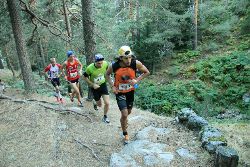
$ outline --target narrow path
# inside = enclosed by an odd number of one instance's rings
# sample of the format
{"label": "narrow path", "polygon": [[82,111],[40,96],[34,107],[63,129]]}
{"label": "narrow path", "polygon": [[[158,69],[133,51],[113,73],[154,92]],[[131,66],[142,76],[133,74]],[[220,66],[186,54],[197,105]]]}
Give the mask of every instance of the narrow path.
{"label": "narrow path", "polygon": [[[84,102],[84,108],[78,108],[82,114],[86,114],[91,118],[93,122],[89,121],[86,117],[80,115],[67,113],[62,114],[56,111],[42,107],[35,102],[31,102],[22,104],[7,100],[0,100],[0,139],[1,143],[0,148],[0,166],[62,166],[72,166],[76,167],[93,166],[109,166],[111,155],[115,153],[119,153],[124,147],[122,139],[120,124],[120,113],[114,100],[111,100],[111,106],[109,116],[111,123],[107,124],[100,121],[103,115],[102,109],[95,111],[92,106],[92,102]],[[205,150],[201,149],[199,140],[195,134],[181,126],[173,123],[173,118],[158,116],[150,112],[134,109],[132,113],[129,117],[129,132],[132,142],[137,140],[137,134],[146,127],[167,128],[170,132],[168,135],[157,138],[157,142],[167,145],[167,151],[173,153],[174,157],[169,166],[175,166],[179,164],[186,166],[211,166],[212,162],[212,158]],[[176,150],[183,147],[186,148],[197,155],[197,160],[192,160],[184,159],[176,154]],[[50,102],[55,102],[54,98],[35,94],[30,97],[32,99],[42,100]],[[67,98],[65,107],[73,107],[77,109]],[[14,89],[9,89],[5,94],[13,96]],[[20,92],[17,97],[26,99]]]}

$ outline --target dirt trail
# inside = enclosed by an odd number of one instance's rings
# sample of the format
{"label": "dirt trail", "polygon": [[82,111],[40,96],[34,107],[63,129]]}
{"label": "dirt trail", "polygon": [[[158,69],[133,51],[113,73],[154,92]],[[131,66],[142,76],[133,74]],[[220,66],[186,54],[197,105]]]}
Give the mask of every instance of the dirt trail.
{"label": "dirt trail", "polygon": [[[72,113],[68,113],[47,109],[39,104],[46,104],[35,101],[26,101],[26,103],[15,102],[7,99],[0,99],[0,167],[15,167],[19,166],[26,167],[36,166],[51,167],[82,167],[89,166],[94,167],[105,166],[109,166],[111,155],[120,151],[124,148],[120,125],[120,114],[115,100],[111,99],[111,106],[108,114],[111,124],[106,124],[101,121],[103,114],[103,110],[95,111],[91,102],[84,101],[84,108],[76,108],[76,102],[72,103],[68,98],[65,98],[65,104],[60,106],[47,104],[47,106],[59,108],[63,109],[68,108],[76,110],[81,113],[87,115],[88,117]],[[128,131],[130,135],[131,141],[136,140],[136,134],[145,127],[152,126],[162,128],[168,128],[171,132],[167,138],[159,138],[159,142],[168,145],[168,151],[174,153],[175,157],[169,166],[204,166],[208,167],[213,165],[212,157],[206,151],[201,148],[197,135],[180,125],[173,123],[173,118],[167,117],[161,117],[147,111],[143,111],[135,108],[129,118],[129,126]],[[7,88],[4,94],[15,99],[19,99],[23,100],[32,99],[49,102],[50,103],[56,103],[54,97],[49,97],[48,95],[34,94],[27,96],[22,89]],[[196,161],[182,159],[174,152],[181,147],[187,148],[198,156]],[[11,72],[7,70],[0,70],[0,75],[3,80],[7,80],[11,77]],[[39,85],[43,89],[48,89],[47,92],[52,90],[50,87]],[[35,84],[41,84],[38,77]],[[42,84],[45,81],[41,80]]]}
{"label": "dirt trail", "polygon": [[[92,106],[92,102],[84,102],[84,107],[80,108],[80,112],[89,116],[93,122],[86,117],[74,114],[62,113],[40,106],[38,102],[17,103],[10,100],[0,99],[0,139],[1,143],[0,148],[0,166],[80,166],[109,166],[110,157],[112,153],[118,152],[124,147],[123,145],[119,119],[120,115],[115,101],[111,99],[111,106],[109,116],[111,123],[107,124],[100,121],[103,115],[102,109],[95,111]],[[196,135],[192,132],[178,125],[172,123],[173,118],[165,117],[161,117],[146,111],[142,111],[138,109],[134,109],[133,113],[129,117],[129,132],[132,140],[136,140],[136,135],[138,131],[150,125],[157,127],[166,127],[172,131],[171,135],[165,139],[160,139],[161,142],[169,145],[169,151],[173,152],[180,147],[185,147],[198,154],[198,160],[194,162],[193,161],[183,160],[177,156],[170,166],[181,166],[187,164],[184,166],[211,166],[213,160],[207,152],[200,148],[200,143]],[[11,89],[7,89],[6,95],[16,98],[26,99],[21,90]],[[44,101],[53,102],[56,100],[52,97],[48,97],[37,94],[33,94],[28,98]],[[66,103],[63,107],[74,107],[76,104],[70,102],[67,98]]]}

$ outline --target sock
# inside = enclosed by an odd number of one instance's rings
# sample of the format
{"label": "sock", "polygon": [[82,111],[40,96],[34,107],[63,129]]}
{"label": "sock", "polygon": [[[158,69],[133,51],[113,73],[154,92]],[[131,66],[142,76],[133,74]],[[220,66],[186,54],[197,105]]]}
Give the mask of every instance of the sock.
{"label": "sock", "polygon": [[128,134],[127,132],[123,132],[124,137],[125,135],[129,135]]}
{"label": "sock", "polygon": [[104,118],[107,118],[107,115],[104,115]]}

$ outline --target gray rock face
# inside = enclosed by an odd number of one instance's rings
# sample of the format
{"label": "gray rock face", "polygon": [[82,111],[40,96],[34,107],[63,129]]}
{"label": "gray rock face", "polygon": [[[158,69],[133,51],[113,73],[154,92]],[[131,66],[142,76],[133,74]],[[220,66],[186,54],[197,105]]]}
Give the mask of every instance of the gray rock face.
{"label": "gray rock face", "polygon": [[237,151],[231,148],[222,146],[219,146],[216,151],[216,156],[215,167],[237,167],[239,158]]}
{"label": "gray rock face", "polygon": [[158,138],[162,136],[167,135],[170,131],[166,128],[156,128],[152,126],[149,126],[147,127],[142,130],[138,132],[137,136],[136,136],[138,140],[148,140],[152,142],[157,142]]}
{"label": "gray rock face", "polygon": [[180,122],[184,122],[187,121],[189,116],[192,115],[196,115],[196,114],[192,109],[188,108],[183,108],[183,110],[182,108],[180,112],[178,112],[177,116]]}
{"label": "gray rock face", "polygon": [[187,127],[192,130],[201,130],[202,128],[203,127],[209,124],[208,123],[204,118],[203,118],[199,116],[195,115],[190,115],[188,118]]}
{"label": "gray rock face", "polygon": [[206,126],[202,132],[199,134],[201,135],[200,137],[202,144],[202,145],[205,149],[211,153],[215,153],[217,147],[220,146],[226,146],[227,144],[227,142],[225,138],[221,132],[216,128],[210,126]]}
{"label": "gray rock face", "polygon": [[168,164],[174,159],[174,155],[171,153],[166,151],[167,149],[167,144],[155,143],[145,140],[137,140],[130,143],[123,148],[120,153],[116,153],[112,154],[110,162],[110,166],[112,167],[121,166],[159,166],[163,164]]}
{"label": "gray rock face", "polygon": [[136,162],[131,156],[126,154],[122,154],[122,155],[117,153],[113,153],[111,156],[110,163],[110,167],[128,167],[128,166],[132,167],[136,167],[138,166]]}
{"label": "gray rock face", "polygon": [[132,167],[137,166],[135,167],[142,166],[162,166],[162,164],[167,165],[174,159],[174,154],[171,153],[167,151],[168,147],[168,145],[167,144],[157,143],[157,138],[162,135],[167,135],[169,132],[169,130],[165,128],[156,128],[152,126],[149,126],[138,132],[137,136],[137,140],[132,142],[128,144],[118,153],[116,153],[112,154],[110,161],[110,166],[113,167],[121,166]]}
{"label": "gray rock face", "polygon": [[181,148],[175,151],[179,154],[177,155],[179,155],[183,158],[185,159],[189,159],[196,160],[197,158],[195,155],[190,153],[188,149]]}

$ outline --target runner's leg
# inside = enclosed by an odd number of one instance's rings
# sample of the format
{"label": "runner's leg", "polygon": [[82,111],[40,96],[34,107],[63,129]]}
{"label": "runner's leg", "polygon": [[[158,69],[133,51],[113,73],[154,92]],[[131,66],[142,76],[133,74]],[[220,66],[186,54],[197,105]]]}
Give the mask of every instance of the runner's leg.
{"label": "runner's leg", "polygon": [[109,108],[110,104],[109,95],[102,95],[102,96],[104,103],[104,115],[107,115]]}

